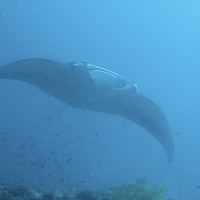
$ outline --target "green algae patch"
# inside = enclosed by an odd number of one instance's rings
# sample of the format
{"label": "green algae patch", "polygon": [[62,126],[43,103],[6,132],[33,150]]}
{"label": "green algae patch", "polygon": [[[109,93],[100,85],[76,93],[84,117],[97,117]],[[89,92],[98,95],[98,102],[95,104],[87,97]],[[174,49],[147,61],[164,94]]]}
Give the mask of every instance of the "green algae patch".
{"label": "green algae patch", "polygon": [[111,187],[107,189],[103,190],[97,192],[97,195],[107,199],[114,200],[164,200],[164,194],[163,194],[165,190],[164,190],[163,186],[160,185],[156,186],[151,186],[149,185],[147,180],[146,179],[142,179],[140,180],[139,180],[135,183],[126,183],[121,186],[117,187]]}

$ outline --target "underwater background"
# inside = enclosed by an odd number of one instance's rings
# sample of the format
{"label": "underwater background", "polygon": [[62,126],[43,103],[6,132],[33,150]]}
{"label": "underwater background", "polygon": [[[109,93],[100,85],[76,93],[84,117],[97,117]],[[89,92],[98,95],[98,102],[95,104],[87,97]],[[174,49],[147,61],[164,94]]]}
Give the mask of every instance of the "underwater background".
{"label": "underwater background", "polygon": [[116,72],[136,82],[140,93],[151,99],[159,105],[164,112],[169,122],[173,135],[175,154],[173,162],[169,164],[162,148],[154,138],[139,126],[123,118],[74,108],[66,105],[40,91],[32,86],[19,81],[9,80],[0,80],[0,183],[10,183],[25,186],[29,188],[40,188],[47,191],[56,190],[63,191],[72,189],[77,191],[90,189],[97,190],[112,186],[119,186],[125,182],[135,182],[139,179],[147,179],[152,185],[164,185],[166,198],[187,199],[198,199],[200,195],[200,137],[199,133],[200,103],[200,2],[196,0],[192,1],[126,0],[127,1],[117,0],[100,1],[94,0],[75,1],[65,0],[0,0],[0,67],[14,61],[27,58],[45,58],[61,62],[74,61],[84,61],[101,66]]}

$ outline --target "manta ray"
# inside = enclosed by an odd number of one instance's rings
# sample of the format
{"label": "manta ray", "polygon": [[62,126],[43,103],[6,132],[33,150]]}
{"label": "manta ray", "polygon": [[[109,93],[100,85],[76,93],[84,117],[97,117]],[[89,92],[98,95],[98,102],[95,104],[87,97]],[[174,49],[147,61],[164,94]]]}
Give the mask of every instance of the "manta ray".
{"label": "manta ray", "polygon": [[0,68],[0,79],[13,79],[25,82],[34,86],[53,97],[76,108],[83,109],[120,116],[132,121],[145,129],[162,145],[167,155],[169,162],[172,162],[174,151],[172,135],[167,119],[162,111],[153,101],[142,95],[138,91],[136,83],[135,83],[127,78],[105,68],[85,62],[71,62],[61,63],[50,60],[37,58],[35,59],[27,59],[14,62]]}

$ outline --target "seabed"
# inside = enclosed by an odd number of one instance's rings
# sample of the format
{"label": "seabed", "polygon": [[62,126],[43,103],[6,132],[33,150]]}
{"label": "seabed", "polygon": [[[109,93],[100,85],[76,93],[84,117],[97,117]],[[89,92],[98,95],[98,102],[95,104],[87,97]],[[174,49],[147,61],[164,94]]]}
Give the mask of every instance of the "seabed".
{"label": "seabed", "polygon": [[[20,186],[8,184],[0,184],[0,200],[165,200],[164,193],[165,189],[161,185],[151,186],[146,179],[141,179],[134,183],[126,183],[120,186],[110,187],[102,190],[98,190],[94,191],[90,190],[77,191],[76,193],[71,193],[67,192],[67,193],[56,191],[50,193],[46,193],[46,192],[39,189],[35,189],[33,190]],[[169,200],[175,200],[174,198]]]}

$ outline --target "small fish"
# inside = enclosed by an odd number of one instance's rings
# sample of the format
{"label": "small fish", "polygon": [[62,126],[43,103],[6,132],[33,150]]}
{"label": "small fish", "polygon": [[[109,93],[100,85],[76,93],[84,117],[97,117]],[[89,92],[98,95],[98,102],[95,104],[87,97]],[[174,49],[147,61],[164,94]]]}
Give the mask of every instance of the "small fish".
{"label": "small fish", "polygon": [[61,169],[62,165],[61,165],[57,168],[60,169]]}
{"label": "small fish", "polygon": [[200,189],[200,185],[199,185],[194,188],[196,189]]}
{"label": "small fish", "polygon": [[43,168],[45,166],[46,162],[46,160],[42,163],[41,168]]}
{"label": "small fish", "polygon": [[72,163],[73,161],[73,159],[68,159],[67,158],[66,163]]}
{"label": "small fish", "polygon": [[52,156],[53,155],[58,153],[55,151],[51,151]]}
{"label": "small fish", "polygon": [[9,151],[5,151],[5,153],[10,155],[12,153]]}
{"label": "small fish", "polygon": [[61,176],[60,181],[64,182],[66,180],[62,177]]}
{"label": "small fish", "polygon": [[28,141],[29,140],[32,140],[33,138],[29,136],[27,136]]}
{"label": "small fish", "polygon": [[53,174],[49,173],[48,176],[49,177],[53,177]]}
{"label": "small fish", "polygon": [[78,184],[74,186],[74,189],[80,186]]}

